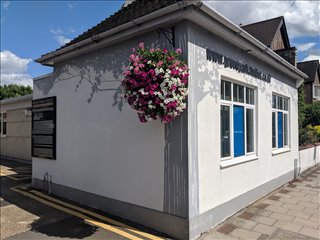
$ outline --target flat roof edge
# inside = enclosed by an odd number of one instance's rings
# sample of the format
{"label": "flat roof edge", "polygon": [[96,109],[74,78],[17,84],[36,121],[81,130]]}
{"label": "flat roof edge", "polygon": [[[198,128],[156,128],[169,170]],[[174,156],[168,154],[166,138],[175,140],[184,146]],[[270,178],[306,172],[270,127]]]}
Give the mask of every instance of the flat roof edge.
{"label": "flat roof edge", "polygon": [[33,94],[27,94],[29,95],[20,96],[13,98],[9,98],[1,100],[0,103],[1,105],[6,104],[21,102],[29,100],[32,100],[33,96]]}

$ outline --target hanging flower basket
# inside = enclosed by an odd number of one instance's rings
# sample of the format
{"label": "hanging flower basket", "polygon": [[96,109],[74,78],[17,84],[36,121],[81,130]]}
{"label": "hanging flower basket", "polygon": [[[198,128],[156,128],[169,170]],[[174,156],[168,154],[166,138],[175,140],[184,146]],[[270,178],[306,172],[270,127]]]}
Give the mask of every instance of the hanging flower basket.
{"label": "hanging flower basket", "polygon": [[145,122],[158,119],[165,123],[171,122],[175,117],[181,114],[186,107],[188,73],[188,67],[181,59],[182,49],[171,50],[155,48],[145,49],[143,43],[140,43],[137,49],[133,49],[133,54],[130,55],[129,60],[129,65],[123,73],[125,77],[122,83],[124,88],[125,98],[130,106],[138,112],[138,116],[141,122]]}

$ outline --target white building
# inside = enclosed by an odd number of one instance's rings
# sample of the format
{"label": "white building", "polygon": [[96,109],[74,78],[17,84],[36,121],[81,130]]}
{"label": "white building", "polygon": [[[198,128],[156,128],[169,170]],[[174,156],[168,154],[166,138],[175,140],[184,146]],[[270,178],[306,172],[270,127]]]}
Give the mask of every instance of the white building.
{"label": "white building", "polygon": [[2,159],[13,160],[20,161],[26,163],[31,164],[31,112],[32,94],[27,95],[14,98],[4,99],[0,101],[0,155]]}
{"label": "white building", "polygon": [[[98,26],[81,35],[62,48],[42,56],[36,62],[53,67],[53,74],[34,80],[34,103],[41,113],[41,105],[51,113],[46,117],[36,115],[38,120],[47,120],[48,134],[46,140],[49,147],[39,154],[53,159],[33,157],[33,187],[43,188],[43,178],[46,173],[52,176],[52,191],[56,194],[141,224],[180,239],[194,239],[203,232],[270,191],[293,179],[298,160],[298,121],[297,88],[306,76],[267,47],[208,6],[205,1],[153,1],[139,0],[125,7]],[[140,123],[135,112],[123,101],[120,84],[123,69],[133,48],[142,40],[146,47],[179,47],[183,49],[185,60],[190,68],[188,106],[187,110],[170,124],[164,124],[159,121]],[[53,97],[43,101],[38,99]],[[56,116],[54,109],[56,100]]]}

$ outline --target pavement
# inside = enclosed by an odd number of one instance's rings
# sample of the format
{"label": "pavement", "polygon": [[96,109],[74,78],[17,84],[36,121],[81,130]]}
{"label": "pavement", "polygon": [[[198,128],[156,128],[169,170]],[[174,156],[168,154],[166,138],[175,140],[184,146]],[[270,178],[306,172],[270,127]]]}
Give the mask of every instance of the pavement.
{"label": "pavement", "polygon": [[296,240],[313,240],[320,239],[320,166],[318,165],[308,170],[302,174],[296,179],[276,190],[259,200],[255,202],[225,221],[216,227],[211,229],[200,237],[199,240],[233,239],[256,240],[273,240],[277,239]]}
{"label": "pavement", "polygon": [[[169,239],[165,236],[144,227],[87,207],[47,193],[36,190],[31,187],[31,166],[18,163],[1,160],[0,164],[1,188],[0,196],[1,228],[1,234],[0,239],[15,240],[26,240],[37,239],[41,240],[54,239],[102,239],[106,240],[131,239],[135,240],[148,239],[156,240]],[[320,208],[320,166],[318,165],[303,173],[300,177],[276,190],[237,213],[216,227],[204,233],[198,240],[242,239],[247,240],[252,239],[265,240],[269,239],[308,240],[320,239],[320,221],[319,216]]]}

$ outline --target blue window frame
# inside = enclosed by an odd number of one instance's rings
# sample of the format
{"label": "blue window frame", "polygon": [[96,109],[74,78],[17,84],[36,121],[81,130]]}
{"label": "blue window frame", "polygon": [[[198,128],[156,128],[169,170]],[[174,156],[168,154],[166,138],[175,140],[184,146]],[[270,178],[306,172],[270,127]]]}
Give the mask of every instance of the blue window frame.
{"label": "blue window frame", "polygon": [[252,154],[255,154],[255,145],[256,147],[255,138],[256,121],[255,112],[255,90],[249,87],[224,80],[221,80],[221,113],[220,118],[221,156],[222,160],[226,159],[235,158]]}
{"label": "blue window frame", "polygon": [[289,127],[288,129],[289,123],[289,99],[285,97],[274,94],[272,96],[272,109],[273,107],[272,116],[272,148],[276,149],[286,147],[290,146],[289,145]]}

